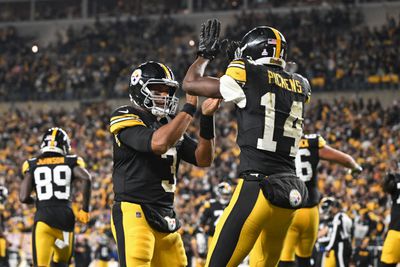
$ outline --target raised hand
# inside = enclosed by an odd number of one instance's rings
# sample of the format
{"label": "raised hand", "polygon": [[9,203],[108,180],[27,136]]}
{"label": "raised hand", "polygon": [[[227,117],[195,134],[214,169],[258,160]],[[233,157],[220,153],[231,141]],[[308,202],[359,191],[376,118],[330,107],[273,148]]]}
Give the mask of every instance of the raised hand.
{"label": "raised hand", "polygon": [[210,60],[214,59],[220,51],[220,46],[219,37],[221,24],[219,20],[215,19],[209,19],[208,21],[202,24],[199,39],[199,45],[197,54],[200,56]]}
{"label": "raised hand", "polygon": [[224,50],[229,61],[231,61],[233,60],[241,57],[241,52],[238,48],[240,47],[240,42],[238,41],[233,41],[228,39],[224,39],[221,43],[221,49]]}

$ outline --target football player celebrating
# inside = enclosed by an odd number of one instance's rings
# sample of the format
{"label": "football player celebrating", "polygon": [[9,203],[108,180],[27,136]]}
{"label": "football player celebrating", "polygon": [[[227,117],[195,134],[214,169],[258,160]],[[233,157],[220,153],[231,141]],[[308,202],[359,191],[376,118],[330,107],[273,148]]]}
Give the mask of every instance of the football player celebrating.
{"label": "football player celebrating", "polygon": [[380,263],[380,267],[393,267],[397,266],[397,263],[400,263],[400,251],[399,247],[400,243],[400,173],[389,173],[384,179],[382,188],[383,187],[384,191],[391,195],[392,203],[390,224],[389,225],[389,230],[385,239],[382,251],[381,259]]}
{"label": "football player celebrating", "polygon": [[32,241],[34,266],[50,266],[50,260],[54,266],[68,266],[72,255],[74,242],[73,233],[75,221],[75,217],[71,207],[71,196],[72,182],[78,180],[82,183],[83,201],[81,210],[77,214],[78,221],[86,224],[89,220],[89,203],[91,191],[91,176],[85,167],[85,163],[82,158],[75,155],[69,155],[70,148],[70,140],[65,131],[59,127],[54,127],[47,130],[43,137],[39,156],[28,160],[23,163],[22,170],[24,177],[20,190],[20,202],[28,204],[32,204],[35,200],[31,197],[31,193],[34,189],[36,193],[36,209]]}
{"label": "football player celebrating", "polygon": [[174,95],[179,86],[170,68],[161,63],[149,61],[139,66],[132,72],[129,89],[132,105],[120,107],[113,112],[110,121],[110,131],[113,135],[113,158],[114,162],[113,177],[115,200],[112,210],[112,230],[117,243],[120,266],[187,266],[187,261],[181,237],[177,231],[180,225],[173,208],[174,193],[176,186],[176,175],[180,160],[202,167],[209,166],[213,158],[214,127],[213,116],[219,105],[219,99],[206,99],[202,105],[202,114],[200,118],[200,135],[198,143],[184,134],[191,121],[196,110],[197,97],[187,96],[186,103],[181,111],[172,119],[177,108],[178,98]]}
{"label": "football player celebrating", "polygon": [[[296,266],[295,259],[297,255],[298,266],[307,267],[311,267],[311,255],[317,238],[319,222],[319,216],[318,205],[321,198],[321,194],[318,190],[317,167],[320,159],[337,163],[350,169],[353,174],[363,171],[351,156],[333,148],[326,144],[326,142],[319,134],[309,134],[303,136],[300,141],[299,148],[295,161],[297,176],[301,178],[305,183],[308,190],[308,198],[303,208],[296,211],[294,218],[285,239],[284,246],[281,255],[279,267],[289,267]],[[253,251],[261,248],[257,244],[254,249],[251,254],[251,260],[253,257]]]}
{"label": "football player celebrating", "polygon": [[237,142],[240,148],[239,182],[230,202],[218,222],[207,258],[206,266],[218,267],[223,266],[237,266],[248,254],[259,236],[264,252],[256,258],[255,266],[275,266],[278,261],[285,236],[295,210],[301,207],[303,201],[307,196],[307,191],[303,181],[296,177],[294,159],[297,153],[299,141],[302,135],[304,104],[310,97],[310,87],[307,79],[295,73],[291,74],[284,70],[287,48],[286,40],[278,30],[264,26],[254,28],[245,35],[235,51],[235,55],[230,54],[230,58],[235,58],[228,66],[226,72],[220,79],[203,76],[206,66],[218,54],[220,23],[215,19],[203,24],[200,35],[198,57],[189,69],[184,80],[183,88],[189,94],[220,98],[235,104],[238,126]]}

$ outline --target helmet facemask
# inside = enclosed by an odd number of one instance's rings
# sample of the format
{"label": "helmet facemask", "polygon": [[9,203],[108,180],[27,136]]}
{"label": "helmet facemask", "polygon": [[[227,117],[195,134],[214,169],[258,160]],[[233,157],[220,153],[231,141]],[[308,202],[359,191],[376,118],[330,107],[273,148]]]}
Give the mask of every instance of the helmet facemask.
{"label": "helmet facemask", "polygon": [[[179,100],[175,95],[175,90],[179,87],[179,83],[173,80],[165,79],[148,79],[145,83],[141,80],[138,81],[141,86],[140,92],[144,97],[143,104],[142,106],[147,109],[155,116],[160,117],[164,117],[168,115],[174,115],[176,112],[178,106]],[[169,87],[168,95],[163,96],[154,94],[148,85],[165,85]],[[131,94],[130,96],[131,101],[140,106],[140,104],[135,101]],[[153,90],[154,91],[158,90]]]}
{"label": "helmet facemask", "polygon": [[227,205],[229,202],[232,194],[232,190],[231,186],[227,183],[225,182],[221,182],[223,183],[218,184],[215,190],[216,195],[219,202],[223,205]]}

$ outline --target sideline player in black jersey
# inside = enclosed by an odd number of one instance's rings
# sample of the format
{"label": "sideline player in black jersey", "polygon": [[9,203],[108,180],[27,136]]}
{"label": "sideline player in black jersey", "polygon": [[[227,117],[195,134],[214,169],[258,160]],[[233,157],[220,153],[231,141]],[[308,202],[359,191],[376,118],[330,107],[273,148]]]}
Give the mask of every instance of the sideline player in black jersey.
{"label": "sideline player in black jersey", "polygon": [[245,35],[235,50],[235,55],[229,54],[232,59],[221,79],[203,76],[206,66],[218,54],[220,23],[215,19],[203,24],[200,35],[198,57],[189,69],[184,80],[183,88],[189,94],[220,98],[236,104],[236,116],[238,124],[238,133],[237,142],[240,148],[239,182],[228,206],[224,211],[217,226],[207,258],[206,266],[218,267],[223,266],[237,266],[248,254],[259,236],[263,251],[253,266],[275,266],[279,260],[281,250],[286,233],[296,209],[302,206],[303,200],[307,198],[307,191],[303,181],[296,177],[294,159],[298,149],[298,143],[302,135],[304,105],[310,98],[310,86],[307,80],[297,73],[289,73],[284,70],[287,48],[285,39],[279,31],[273,28],[263,26],[254,28]]}
{"label": "sideline player in black jersey", "polygon": [[400,261],[400,251],[399,247],[400,243],[400,173],[389,173],[384,179],[383,184],[383,188],[385,192],[391,195],[392,202],[391,215],[389,230],[385,239],[382,251],[381,259],[380,263],[380,267],[395,267]]}
{"label": "sideline player in black jersey", "polygon": [[[215,193],[216,197],[209,200],[204,203],[200,210],[200,227],[203,231],[206,237],[206,241],[205,246],[207,249],[210,245],[215,231],[215,226],[216,226],[224,210],[228,204],[232,194],[232,188],[230,184],[226,182],[220,182],[215,188]],[[199,255],[199,259],[197,262],[197,267],[204,267],[206,258],[207,250],[203,255]]]}
{"label": "sideline player in black jersey", "polygon": [[197,104],[197,97],[187,95],[186,102],[181,111],[173,118],[178,102],[175,92],[179,85],[170,69],[164,64],[150,61],[139,66],[132,73],[130,83],[130,95],[133,105],[119,107],[112,113],[110,121],[110,131],[113,135],[113,181],[115,197],[115,202],[112,209],[112,230],[117,243],[120,267],[151,266],[187,266],[187,261],[181,237],[177,231],[180,225],[173,208],[174,194],[176,186],[176,176],[180,160],[202,167],[210,166],[213,158],[214,128],[213,115],[219,105],[219,99],[206,99],[202,105],[202,114],[200,118],[200,135],[198,143],[184,133],[192,120]]}
{"label": "sideline player in black jersey", "polygon": [[351,219],[342,209],[341,203],[336,199],[332,197],[326,197],[321,200],[320,207],[320,211],[323,221],[323,227],[319,229],[321,235],[319,239],[320,249],[323,249],[324,253],[321,266],[328,267],[348,267],[350,262],[350,258],[352,254],[352,248],[351,243],[353,224]]}
{"label": "sideline player in black jersey", "polygon": [[[89,205],[91,189],[91,176],[85,167],[85,163],[82,158],[75,155],[69,155],[70,148],[70,142],[69,138],[63,129],[56,127],[47,130],[43,137],[39,156],[28,160],[23,163],[22,170],[24,177],[20,190],[20,202],[30,204],[36,202],[36,211],[35,215],[32,242],[34,266],[50,266],[50,260],[54,266],[68,266],[73,252],[75,216],[71,208],[71,194],[73,182],[80,180],[82,184],[83,200],[82,207],[77,216],[78,221],[86,224],[89,220]],[[30,195],[34,189],[36,193],[36,201]]]}
{"label": "sideline player in black jersey", "polygon": [[217,186],[215,190],[216,195],[216,199],[211,199],[205,202],[202,208],[202,213],[200,219],[200,225],[204,230],[207,235],[212,238],[214,235],[216,225],[220,218],[224,210],[228,204],[232,194],[232,188],[229,183],[225,182],[220,182]]}
{"label": "sideline player in black jersey", "polygon": [[4,218],[3,213],[5,209],[5,202],[7,201],[8,193],[8,189],[4,186],[0,186],[0,267],[7,266],[8,266],[8,251],[7,246],[8,248],[8,243],[5,235],[4,234],[5,229],[4,228]]}
{"label": "sideline player in black jersey", "polygon": [[[321,196],[318,187],[317,167],[320,159],[325,160],[339,164],[352,170],[352,173],[361,172],[362,169],[351,156],[333,148],[326,144],[326,142],[319,134],[309,134],[303,136],[300,141],[298,150],[295,161],[297,176],[301,178],[305,183],[308,190],[308,200],[304,203],[304,208],[297,210],[293,219],[292,223],[286,236],[280,259],[279,267],[289,267],[296,266],[307,267],[311,266],[310,258],[317,238],[319,222],[319,215],[318,206]],[[253,250],[260,249],[257,245]],[[295,261],[297,255],[297,266]]]}

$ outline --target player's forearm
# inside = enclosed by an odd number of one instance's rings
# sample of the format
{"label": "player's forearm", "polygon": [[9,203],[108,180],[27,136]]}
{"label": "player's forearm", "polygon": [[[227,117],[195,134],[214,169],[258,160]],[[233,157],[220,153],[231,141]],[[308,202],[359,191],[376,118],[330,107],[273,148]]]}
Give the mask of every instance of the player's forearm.
{"label": "player's forearm", "polygon": [[351,169],[355,169],[358,165],[354,159],[349,155],[339,151],[340,152],[339,155],[335,161],[334,159],[334,161],[343,166]]}
{"label": "player's forearm", "polygon": [[195,153],[196,161],[198,166],[202,167],[206,167],[210,166],[213,160],[214,152],[214,139],[215,135],[214,118],[214,114],[206,115],[202,114],[200,118],[200,136],[198,144]]}
{"label": "player's forearm", "polygon": [[32,182],[32,178],[30,174],[28,173],[26,173],[24,178],[21,184],[20,189],[19,198],[22,203],[28,204],[32,204],[34,201],[35,200],[31,197],[31,193],[33,188]]}
{"label": "player's forearm", "polygon": [[193,95],[209,97],[216,98],[222,98],[222,97],[219,91],[219,79],[212,77],[204,77],[205,69],[209,62],[209,60],[201,57],[198,57],[194,63],[190,66],[184,78],[182,87],[184,91],[188,93]]}
{"label": "player's forearm", "polygon": [[206,167],[210,166],[213,160],[214,154],[214,139],[212,139],[208,140],[201,137],[200,136],[199,140],[195,153],[196,161],[198,166],[201,167]]}
{"label": "player's forearm", "polygon": [[192,120],[192,116],[185,112],[179,112],[178,114],[172,121],[156,130],[152,136],[151,145],[153,152],[160,155],[166,153],[170,147],[172,147],[182,136],[186,130]]}
{"label": "player's forearm", "polygon": [[351,169],[355,169],[359,167],[359,166],[355,160],[349,155],[333,148],[328,146],[325,146],[325,147],[319,150],[319,155],[321,159],[326,160],[337,163],[343,166]]}
{"label": "player's forearm", "polygon": [[89,211],[89,207],[91,194],[91,182],[92,178],[90,174],[87,169],[79,166],[75,166],[73,169],[73,174],[75,178],[81,181],[81,188],[83,196],[82,209],[83,211],[87,212]]}
{"label": "player's forearm", "polygon": [[90,199],[91,195],[91,179],[86,179],[88,180],[83,180],[82,183],[83,199],[82,206],[82,210],[86,212],[89,212]]}

